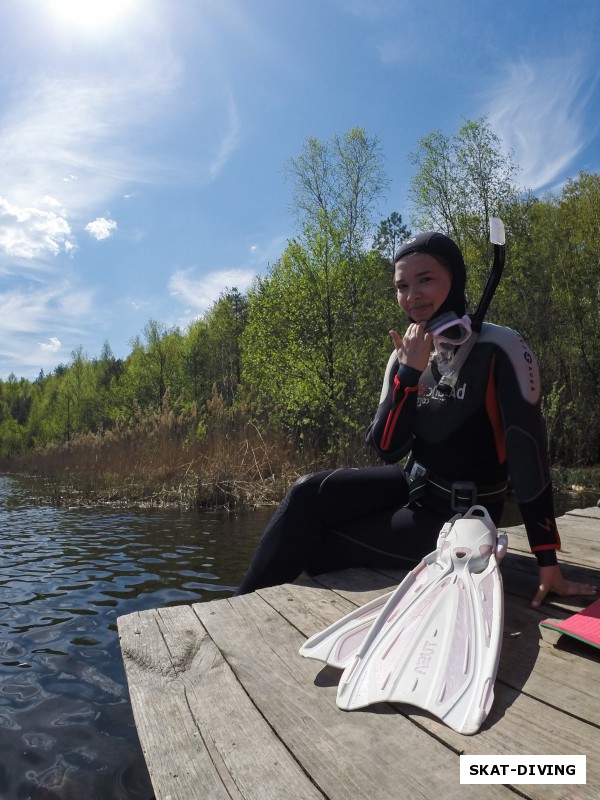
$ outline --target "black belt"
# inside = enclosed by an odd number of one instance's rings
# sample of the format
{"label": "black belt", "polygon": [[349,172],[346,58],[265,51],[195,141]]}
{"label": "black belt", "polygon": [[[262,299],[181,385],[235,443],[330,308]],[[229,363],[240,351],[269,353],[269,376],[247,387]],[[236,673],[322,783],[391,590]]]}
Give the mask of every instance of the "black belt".
{"label": "black belt", "polygon": [[505,498],[507,490],[507,482],[486,486],[479,486],[475,483],[470,481],[462,481],[448,482],[418,465],[418,468],[414,477],[410,479],[409,496],[410,503],[428,495],[433,495],[446,501],[453,512],[464,512],[474,505],[484,505],[501,501]]}

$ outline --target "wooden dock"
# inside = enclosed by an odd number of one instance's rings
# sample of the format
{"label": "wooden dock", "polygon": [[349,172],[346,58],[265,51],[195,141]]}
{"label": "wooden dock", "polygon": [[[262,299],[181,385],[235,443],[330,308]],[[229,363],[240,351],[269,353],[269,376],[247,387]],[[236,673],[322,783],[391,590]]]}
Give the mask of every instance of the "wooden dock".
{"label": "wooden dock", "polygon": [[[334,700],[340,672],[297,654],[305,639],[357,606],[397,585],[404,573],[351,570],[320,576],[318,581],[275,587],[240,597],[132,613],[117,620],[137,730],[158,800],[220,800],[225,797],[252,800],[328,800],[475,799],[583,800],[600,798],[600,651],[538,626],[547,617],[564,618],[590,601],[553,598],[538,611],[528,605],[535,591],[537,570],[522,527],[509,528],[509,552],[502,565],[505,594],[505,631],[492,712],[477,735],[463,737],[423,711],[384,704],[353,712],[339,711]],[[587,755],[587,784],[460,785],[459,754],[488,755]],[[600,585],[600,508],[574,510],[558,520],[563,546],[560,558],[566,577]]]}

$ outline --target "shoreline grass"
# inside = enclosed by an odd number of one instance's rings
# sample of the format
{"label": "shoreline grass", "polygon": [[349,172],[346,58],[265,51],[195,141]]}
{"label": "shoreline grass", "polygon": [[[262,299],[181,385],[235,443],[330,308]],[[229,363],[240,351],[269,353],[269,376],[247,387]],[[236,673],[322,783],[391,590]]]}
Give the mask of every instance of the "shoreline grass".
{"label": "shoreline grass", "polygon": [[[65,444],[32,451],[0,464],[0,472],[28,477],[34,482],[36,493],[44,500],[56,505],[167,506],[186,508],[217,509],[250,508],[278,503],[294,480],[306,473],[334,466],[361,466],[377,463],[366,447],[358,441],[340,457],[326,457],[273,434],[261,432],[253,420],[219,407],[205,420],[199,420],[196,412],[190,411],[177,415],[171,410],[135,419],[126,426],[103,432],[82,434]],[[555,492],[600,497],[600,467],[573,467],[553,466],[552,475]]]}
{"label": "shoreline grass", "polygon": [[[170,410],[137,419],[124,427],[98,433],[83,434],[62,445],[30,451],[18,457],[0,463],[0,471],[24,476],[35,482],[36,493],[56,505],[101,505],[168,506],[207,509],[263,506],[279,502],[293,481],[304,474],[331,466],[326,458],[312,453],[305,447],[300,451],[294,443],[272,434],[262,433],[254,421],[218,408],[207,421],[199,420],[194,411],[177,414]],[[369,454],[358,447],[350,460],[355,462],[357,457],[368,462]]]}

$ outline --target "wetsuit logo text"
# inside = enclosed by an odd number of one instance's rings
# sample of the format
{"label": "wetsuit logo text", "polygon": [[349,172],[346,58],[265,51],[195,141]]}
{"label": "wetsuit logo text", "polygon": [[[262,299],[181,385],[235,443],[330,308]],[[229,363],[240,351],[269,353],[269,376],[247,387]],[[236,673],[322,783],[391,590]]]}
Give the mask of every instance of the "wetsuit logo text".
{"label": "wetsuit logo text", "polygon": [[465,399],[467,386],[465,381],[463,384],[452,388],[450,392],[446,393],[439,390],[437,386],[433,387],[419,383],[417,402],[417,407],[427,404],[432,401],[444,401],[450,398],[461,400]]}

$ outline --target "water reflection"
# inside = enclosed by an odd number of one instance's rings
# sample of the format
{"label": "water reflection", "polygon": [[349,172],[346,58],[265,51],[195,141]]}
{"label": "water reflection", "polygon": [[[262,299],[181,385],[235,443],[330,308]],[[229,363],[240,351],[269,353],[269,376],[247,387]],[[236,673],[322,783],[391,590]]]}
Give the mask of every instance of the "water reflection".
{"label": "water reflection", "polygon": [[153,794],[133,722],[116,629],[116,617],[137,610],[229,596],[242,574],[270,510],[233,516],[220,513],[193,514],[169,510],[145,511],[55,508],[36,504],[22,482],[0,477],[0,799],[63,800],[148,800]]}

